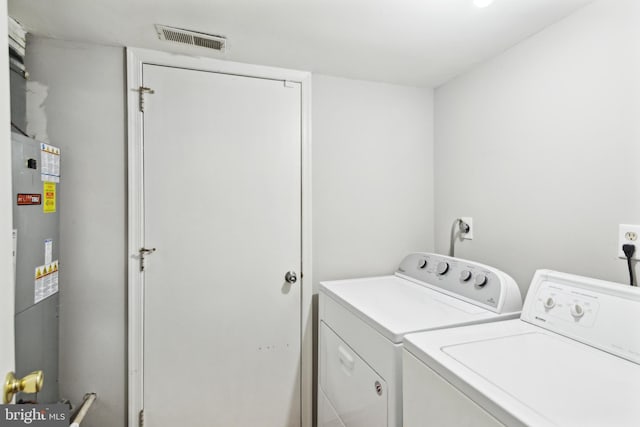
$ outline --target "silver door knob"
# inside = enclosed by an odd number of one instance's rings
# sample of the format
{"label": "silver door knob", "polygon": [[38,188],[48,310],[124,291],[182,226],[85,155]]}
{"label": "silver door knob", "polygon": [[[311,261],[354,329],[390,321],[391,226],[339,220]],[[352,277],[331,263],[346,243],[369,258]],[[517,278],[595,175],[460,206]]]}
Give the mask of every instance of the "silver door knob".
{"label": "silver door knob", "polygon": [[297,282],[297,276],[295,272],[294,271],[290,271],[286,273],[285,278],[285,279],[287,282],[292,284]]}

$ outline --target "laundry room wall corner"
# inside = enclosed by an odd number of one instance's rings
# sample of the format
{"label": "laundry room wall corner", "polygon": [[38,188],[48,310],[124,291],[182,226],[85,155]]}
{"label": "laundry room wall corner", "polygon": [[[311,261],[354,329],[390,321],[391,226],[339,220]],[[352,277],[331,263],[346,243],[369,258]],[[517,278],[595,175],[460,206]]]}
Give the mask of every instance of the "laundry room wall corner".
{"label": "laundry room wall corner", "polygon": [[618,224],[636,224],[640,215],[640,169],[630,159],[640,159],[640,130],[637,119],[640,115],[640,3],[634,0],[600,1],[592,3],[507,51],[436,89],[436,135],[435,156],[436,186],[436,250],[443,251],[448,247],[452,220],[462,215],[474,217],[474,240],[458,242],[455,255],[498,266],[514,277],[524,296],[536,269],[546,268],[628,284],[626,263],[616,257]]}

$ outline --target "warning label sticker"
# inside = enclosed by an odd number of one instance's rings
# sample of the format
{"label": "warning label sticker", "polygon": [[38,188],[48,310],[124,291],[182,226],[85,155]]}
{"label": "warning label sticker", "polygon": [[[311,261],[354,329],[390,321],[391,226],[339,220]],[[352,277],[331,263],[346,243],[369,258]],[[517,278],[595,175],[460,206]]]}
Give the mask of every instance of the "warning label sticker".
{"label": "warning label sticker", "polygon": [[34,303],[38,303],[49,296],[59,292],[59,270],[58,261],[56,260],[51,263],[40,266],[35,268],[34,297]]}
{"label": "warning label sticker", "polygon": [[44,196],[43,213],[52,213],[56,212],[56,183],[52,182],[43,182],[43,190]]}
{"label": "warning label sticker", "polygon": [[40,205],[41,203],[41,194],[24,194],[20,193],[18,194],[17,195],[17,205],[21,206],[22,205]]}

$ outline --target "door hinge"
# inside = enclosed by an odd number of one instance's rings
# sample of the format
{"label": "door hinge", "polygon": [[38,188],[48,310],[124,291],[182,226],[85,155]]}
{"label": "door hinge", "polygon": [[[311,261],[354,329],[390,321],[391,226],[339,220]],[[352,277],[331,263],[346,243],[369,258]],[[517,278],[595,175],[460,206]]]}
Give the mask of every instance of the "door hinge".
{"label": "door hinge", "polygon": [[141,410],[140,410],[138,419],[139,423],[139,427],[144,427],[144,409],[143,409]]}
{"label": "door hinge", "polygon": [[154,90],[148,87],[140,86],[137,90],[139,93],[139,110],[140,112],[144,112],[144,97],[145,93],[152,94],[156,93],[155,92]]}
{"label": "door hinge", "polygon": [[296,87],[297,84],[296,83],[291,81],[285,80],[284,83],[284,87],[288,88],[292,88]]}
{"label": "door hinge", "polygon": [[139,267],[141,273],[145,270],[145,255],[153,254],[156,250],[156,248],[140,248],[139,251]]}

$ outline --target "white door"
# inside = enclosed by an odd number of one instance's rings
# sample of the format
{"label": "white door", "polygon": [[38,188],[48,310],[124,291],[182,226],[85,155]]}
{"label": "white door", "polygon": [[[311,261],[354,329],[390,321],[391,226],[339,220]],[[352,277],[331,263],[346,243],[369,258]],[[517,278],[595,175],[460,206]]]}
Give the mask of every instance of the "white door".
{"label": "white door", "polygon": [[[5,94],[0,101],[0,120],[2,132],[0,139],[0,197],[2,201],[0,211],[0,380],[4,380],[6,373],[14,370],[14,289],[12,251],[12,223],[11,148],[10,133],[8,124],[10,120],[9,99],[9,71],[8,67],[2,67],[0,74],[0,93]],[[6,0],[0,0],[0,44],[6,47],[7,39],[7,7]],[[6,64],[8,60],[8,49],[3,49],[0,59],[0,64]]]}
{"label": "white door", "polygon": [[197,426],[279,427],[300,425],[301,302],[300,280],[292,284],[284,279],[289,270],[301,275],[301,85],[270,80],[144,64],[142,82],[156,93],[146,96],[144,118],[144,236],[146,247],[158,249],[146,258],[144,285],[144,426],[154,427]]}

